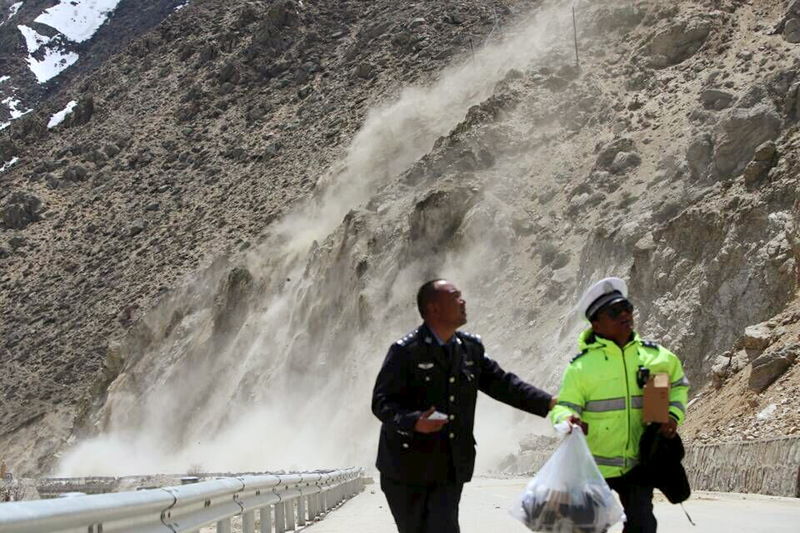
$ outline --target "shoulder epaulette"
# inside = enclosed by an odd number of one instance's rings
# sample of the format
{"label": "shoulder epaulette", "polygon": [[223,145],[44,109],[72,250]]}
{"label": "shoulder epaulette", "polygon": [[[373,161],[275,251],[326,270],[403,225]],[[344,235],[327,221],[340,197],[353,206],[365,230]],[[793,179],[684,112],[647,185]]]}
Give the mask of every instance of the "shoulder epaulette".
{"label": "shoulder epaulette", "polygon": [[480,335],[469,333],[470,332],[459,331],[460,336],[467,340],[469,340],[478,343],[478,344],[482,344],[482,339]]}
{"label": "shoulder epaulette", "polygon": [[418,329],[415,329],[394,343],[398,345],[404,347],[410,345],[414,340],[417,337]]}
{"label": "shoulder epaulette", "polygon": [[590,350],[587,349],[589,348],[585,349],[573,357],[570,361],[570,363],[572,363],[584,355]]}
{"label": "shoulder epaulette", "polygon": [[644,346],[649,348],[658,349],[661,347],[655,342],[647,340],[644,340],[640,343]]}

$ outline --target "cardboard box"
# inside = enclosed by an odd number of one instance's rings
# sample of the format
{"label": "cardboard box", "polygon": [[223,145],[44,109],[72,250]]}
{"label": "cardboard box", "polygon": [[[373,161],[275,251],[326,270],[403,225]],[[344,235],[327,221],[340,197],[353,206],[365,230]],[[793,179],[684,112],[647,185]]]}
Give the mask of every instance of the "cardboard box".
{"label": "cardboard box", "polygon": [[663,423],[668,421],[669,397],[669,389],[670,385],[668,373],[657,373],[650,376],[644,388],[643,394],[644,396],[643,419],[645,423],[656,422]]}

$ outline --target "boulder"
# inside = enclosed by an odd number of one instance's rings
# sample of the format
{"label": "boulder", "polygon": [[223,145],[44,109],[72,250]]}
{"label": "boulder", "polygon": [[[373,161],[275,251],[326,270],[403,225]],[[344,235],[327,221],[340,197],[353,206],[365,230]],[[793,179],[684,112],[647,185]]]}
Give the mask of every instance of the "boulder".
{"label": "boulder", "polygon": [[711,30],[711,24],[705,19],[698,17],[693,17],[686,20],[675,20],[666,28],[655,34],[644,46],[642,51],[648,58],[649,66],[658,69],[665,68],[682,62],[690,57],[703,45]]}
{"label": "boulder", "polygon": [[140,219],[134,219],[131,223],[128,229],[128,236],[133,237],[143,232],[146,228],[147,224],[144,220]]}
{"label": "boulder", "polygon": [[712,379],[712,385],[717,389],[721,387],[724,382],[730,375],[732,371],[731,368],[731,358],[729,353],[727,353],[716,357],[711,367]]}
{"label": "boulder", "polygon": [[236,62],[229,62],[222,67],[217,74],[217,81],[219,84],[230,83],[234,85],[238,84],[241,78],[239,68]]}
{"label": "boulder", "polygon": [[638,167],[641,163],[641,158],[636,152],[618,152],[611,165],[610,170],[617,174],[621,174],[632,168]]}
{"label": "boulder", "polygon": [[271,4],[266,16],[265,22],[274,28],[280,28],[293,25],[297,23],[299,19],[297,12],[297,8],[294,2],[290,0],[279,0]]}
{"label": "boulder", "polygon": [[762,392],[785,372],[796,360],[798,351],[800,351],[800,345],[794,344],[775,351],[766,352],[754,360],[752,364],[752,369],[748,384],[751,389],[757,392]]}
{"label": "boulder", "polygon": [[785,40],[790,43],[800,43],[800,18],[789,18],[786,22],[784,26],[782,35]]}
{"label": "boulder", "polygon": [[0,221],[5,229],[23,229],[32,223],[41,220],[41,202],[39,198],[29,193],[21,191],[18,191],[13,193],[0,212]]}
{"label": "boulder", "polygon": [[633,3],[626,3],[618,5],[613,5],[613,3],[606,3],[612,5],[599,5],[594,11],[592,16],[583,22],[586,27],[587,33],[608,33],[614,31],[626,31],[640,23],[644,17],[646,10],[634,7]]}
{"label": "boulder", "polygon": [[104,146],[103,150],[105,154],[108,158],[112,158],[119,154],[121,150],[120,149],[117,145],[112,143],[113,144],[108,144]]}
{"label": "boulder", "polygon": [[62,174],[62,178],[67,181],[76,182],[80,182],[86,180],[88,176],[88,172],[86,168],[82,166],[78,165],[73,165],[68,167],[64,170]]}
{"label": "boulder", "polygon": [[734,98],[734,96],[729,92],[717,89],[708,89],[701,91],[700,100],[705,109],[716,110],[721,110],[729,108]]}
{"label": "boulder", "polygon": [[748,350],[752,350],[758,352],[759,354],[765,350],[771,341],[772,333],[770,329],[763,323],[761,324],[753,325],[746,328],[741,342],[743,347]]}
{"label": "boulder", "polygon": [[10,161],[13,158],[18,155],[19,151],[16,145],[8,138],[3,138],[5,139],[0,139],[0,166],[2,166],[4,162]]}
{"label": "boulder", "polygon": [[777,155],[777,149],[776,145],[774,141],[770,140],[763,143],[756,148],[754,155],[754,161],[773,161]]}
{"label": "boulder", "polygon": [[[286,28],[292,28],[298,25],[300,19],[297,10],[296,4],[291,0],[279,0],[271,3],[266,15],[253,32],[253,42],[258,45],[277,51],[286,49],[292,42],[286,33]],[[256,53],[255,49],[250,53]]]}
{"label": "boulder", "polygon": [[773,140],[779,135],[782,125],[781,119],[773,109],[764,104],[748,109],[730,109],[720,121],[715,130],[716,144],[713,157],[715,169],[718,177],[723,178],[731,177],[743,171],[748,162],[753,158],[756,148],[766,141]]}
{"label": "boulder", "polygon": [[434,190],[418,201],[409,217],[409,239],[417,249],[436,249],[446,244],[450,246],[457,241],[457,232],[474,200],[475,192],[464,186],[454,189]]}
{"label": "boulder", "polygon": [[632,139],[623,137],[615,139],[599,149],[595,165],[596,168],[607,170],[611,169],[612,166],[619,153],[624,152],[630,153],[634,152],[635,146]]}
{"label": "boulder", "polygon": [[28,245],[28,241],[25,237],[18,235],[14,235],[9,239],[8,243],[11,249],[15,251]]}
{"label": "boulder", "polygon": [[753,159],[747,166],[743,172],[745,184],[752,185],[762,181],[768,174],[771,168],[775,166],[777,159],[777,149],[774,141],[767,141],[756,148]]}
{"label": "boulder", "polygon": [[751,361],[751,359],[747,351],[748,350],[739,350],[732,354],[730,361],[730,372],[733,374],[737,373],[745,368]]}
{"label": "boulder", "polygon": [[748,185],[754,185],[763,181],[767,177],[772,166],[769,162],[761,161],[756,161],[754,160],[747,164],[743,172],[744,181]]}
{"label": "boulder", "polygon": [[356,67],[355,71],[355,75],[360,78],[365,79],[371,79],[375,77],[376,67],[370,63],[366,62],[362,62]]}
{"label": "boulder", "polygon": [[70,114],[64,120],[65,127],[76,127],[88,123],[93,115],[95,110],[94,101],[93,97],[89,96],[85,96],[80,98]]}
{"label": "boulder", "polygon": [[418,30],[422,28],[427,25],[426,19],[421,17],[420,17],[412,19],[408,25],[409,28],[413,30]]}
{"label": "boulder", "polygon": [[786,117],[793,120],[797,120],[800,116],[800,82],[793,83],[785,93],[783,98],[782,111]]}
{"label": "boulder", "polygon": [[701,179],[707,176],[712,158],[714,148],[711,135],[707,132],[703,132],[694,137],[687,148],[686,159],[692,179],[697,180]]}

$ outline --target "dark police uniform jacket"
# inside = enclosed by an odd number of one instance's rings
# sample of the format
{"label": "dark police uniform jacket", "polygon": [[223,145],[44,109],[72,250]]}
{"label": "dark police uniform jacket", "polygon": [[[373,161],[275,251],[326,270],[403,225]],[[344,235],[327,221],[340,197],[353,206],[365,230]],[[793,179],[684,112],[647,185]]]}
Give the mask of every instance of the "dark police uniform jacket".
{"label": "dark police uniform jacket", "polygon": [[[551,395],[520,380],[516,375],[504,371],[497,363],[486,356],[480,336],[456,331],[455,341],[442,347],[425,323],[390,347],[376,381],[372,399],[372,411],[382,422],[376,466],[384,476],[409,484],[464,483],[471,479],[475,461],[474,416],[478,389],[502,402],[540,416],[547,415]],[[414,426],[421,414],[432,406],[450,417],[441,431],[429,434],[414,432]]]}

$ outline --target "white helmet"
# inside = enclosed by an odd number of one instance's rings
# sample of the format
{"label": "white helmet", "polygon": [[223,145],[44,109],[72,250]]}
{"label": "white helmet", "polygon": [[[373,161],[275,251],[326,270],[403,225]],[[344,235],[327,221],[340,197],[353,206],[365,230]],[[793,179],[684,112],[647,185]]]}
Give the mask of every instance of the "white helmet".
{"label": "white helmet", "polygon": [[577,311],[588,320],[601,308],[607,305],[621,301],[627,300],[628,290],[626,282],[620,278],[614,277],[609,277],[599,281],[590,287],[583,295],[579,301]]}

